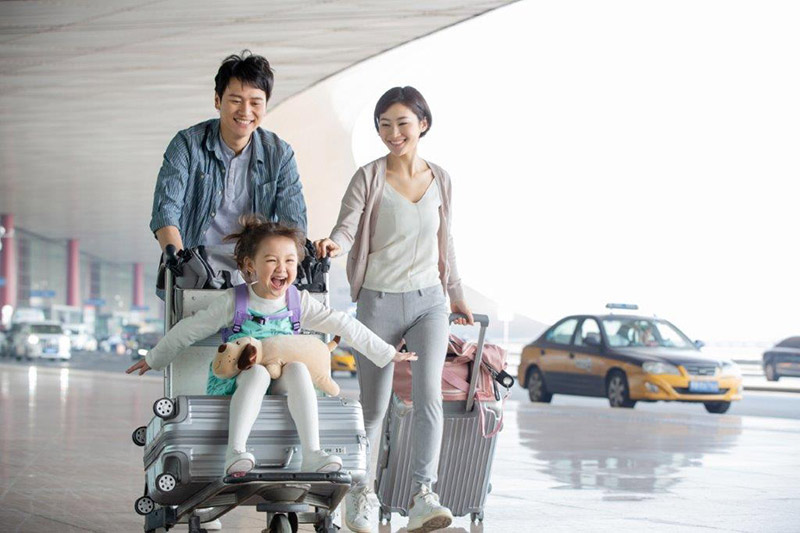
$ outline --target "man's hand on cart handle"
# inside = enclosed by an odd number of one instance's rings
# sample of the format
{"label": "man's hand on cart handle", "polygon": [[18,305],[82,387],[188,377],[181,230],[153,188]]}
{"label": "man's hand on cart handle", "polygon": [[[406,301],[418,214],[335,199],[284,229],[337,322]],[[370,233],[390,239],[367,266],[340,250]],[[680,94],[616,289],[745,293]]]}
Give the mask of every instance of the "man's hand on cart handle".
{"label": "man's hand on cart handle", "polygon": [[329,238],[325,238],[313,242],[318,258],[322,259],[328,256],[332,258],[341,254],[341,247],[335,242]]}
{"label": "man's hand on cart handle", "polygon": [[139,370],[139,376],[152,369],[148,364],[145,359],[141,359],[141,360],[137,362],[126,370],[126,373],[129,374]]}
{"label": "man's hand on cart handle", "polygon": [[412,361],[416,361],[418,358],[415,352],[396,352],[395,356],[394,356],[392,361],[395,362]]}
{"label": "man's hand on cart handle", "polygon": [[461,300],[451,302],[451,310],[453,313],[457,313],[465,315],[467,319],[459,318],[454,321],[455,324],[462,325],[474,325],[474,319],[472,313],[469,308],[466,302]]}

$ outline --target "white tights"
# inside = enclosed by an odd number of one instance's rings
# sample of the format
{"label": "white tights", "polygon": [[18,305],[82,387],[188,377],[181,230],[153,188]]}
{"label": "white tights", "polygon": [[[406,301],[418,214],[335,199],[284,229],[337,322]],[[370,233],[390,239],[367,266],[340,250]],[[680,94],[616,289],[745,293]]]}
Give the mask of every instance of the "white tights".
{"label": "white tights", "polygon": [[[288,408],[297,428],[304,458],[311,453],[320,449],[317,397],[307,366],[294,362],[285,365],[280,378],[275,381],[271,394],[287,394]],[[235,453],[245,452],[247,439],[258,416],[263,398],[270,384],[271,379],[265,367],[260,365],[256,365],[240,373],[237,378],[237,387],[231,399],[230,405],[228,449]]]}

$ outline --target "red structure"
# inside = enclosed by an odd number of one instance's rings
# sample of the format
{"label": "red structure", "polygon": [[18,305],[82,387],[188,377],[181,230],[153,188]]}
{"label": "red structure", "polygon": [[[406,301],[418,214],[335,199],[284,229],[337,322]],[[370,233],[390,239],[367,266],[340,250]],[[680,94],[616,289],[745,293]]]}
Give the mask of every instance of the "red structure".
{"label": "red structure", "polygon": [[142,263],[134,263],[133,280],[133,287],[132,308],[142,308],[144,305],[144,272]]}
{"label": "red structure", "polygon": [[80,270],[79,247],[79,243],[77,239],[70,239],[68,243],[67,272],[67,305],[72,306],[80,306]]}
{"label": "red structure", "polygon": [[2,250],[0,250],[0,293],[0,307],[7,305],[16,306],[17,300],[17,286],[16,255],[14,235],[14,216],[11,214],[3,214],[0,218],[0,225],[4,228],[4,232],[2,236]]}

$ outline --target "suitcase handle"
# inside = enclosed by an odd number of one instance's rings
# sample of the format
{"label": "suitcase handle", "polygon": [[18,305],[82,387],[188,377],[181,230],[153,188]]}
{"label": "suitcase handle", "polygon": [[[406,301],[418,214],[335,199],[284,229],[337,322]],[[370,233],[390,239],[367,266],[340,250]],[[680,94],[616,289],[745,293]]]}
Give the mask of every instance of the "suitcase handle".
{"label": "suitcase handle", "polygon": [[[482,360],[486,329],[488,328],[489,322],[488,316],[484,314],[473,314],[474,322],[480,324],[480,329],[476,352],[471,371],[471,376],[465,409],[466,412],[471,412],[474,406],[474,397],[475,393]],[[451,313],[449,319],[451,323],[459,318],[466,318],[466,315],[458,313]]]}
{"label": "suitcase handle", "polygon": [[286,468],[290,464],[294,454],[297,449],[293,447],[289,447],[285,449],[285,454],[283,458],[282,462],[266,463],[259,463],[256,465],[257,467],[276,468]]}
{"label": "suitcase handle", "polygon": [[[489,319],[487,315],[483,314],[473,314],[474,322],[478,323],[485,328],[488,327]],[[461,318],[467,319],[467,316],[461,313],[451,313],[449,317],[449,322],[453,323],[456,319]]]}

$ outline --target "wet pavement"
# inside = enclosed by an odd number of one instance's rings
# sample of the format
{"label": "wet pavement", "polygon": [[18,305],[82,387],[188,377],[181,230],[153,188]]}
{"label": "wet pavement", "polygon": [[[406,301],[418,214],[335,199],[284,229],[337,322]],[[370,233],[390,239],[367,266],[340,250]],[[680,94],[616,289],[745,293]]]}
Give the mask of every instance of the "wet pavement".
{"label": "wet pavement", "polygon": [[[634,410],[610,409],[603,400],[557,397],[552,405],[532,405],[518,389],[506,406],[505,428],[500,434],[492,476],[493,490],[487,501],[483,531],[731,531],[752,532],[800,530],[800,420],[743,414],[710,415],[699,406],[676,404],[637,405]],[[133,512],[133,503],[143,490],[142,451],[131,442],[130,431],[150,420],[152,401],[161,395],[161,380],[156,376],[135,377],[80,369],[0,363],[0,530],[16,532],[73,531],[121,532],[142,530],[143,519]],[[246,507],[223,517],[224,531],[257,532],[264,528],[264,516]],[[764,393],[763,405],[797,405],[795,395]],[[449,531],[471,531],[468,518],[458,518]],[[391,526],[380,531],[402,531],[407,519],[395,515]],[[355,394],[354,379],[336,376],[348,395]]]}

